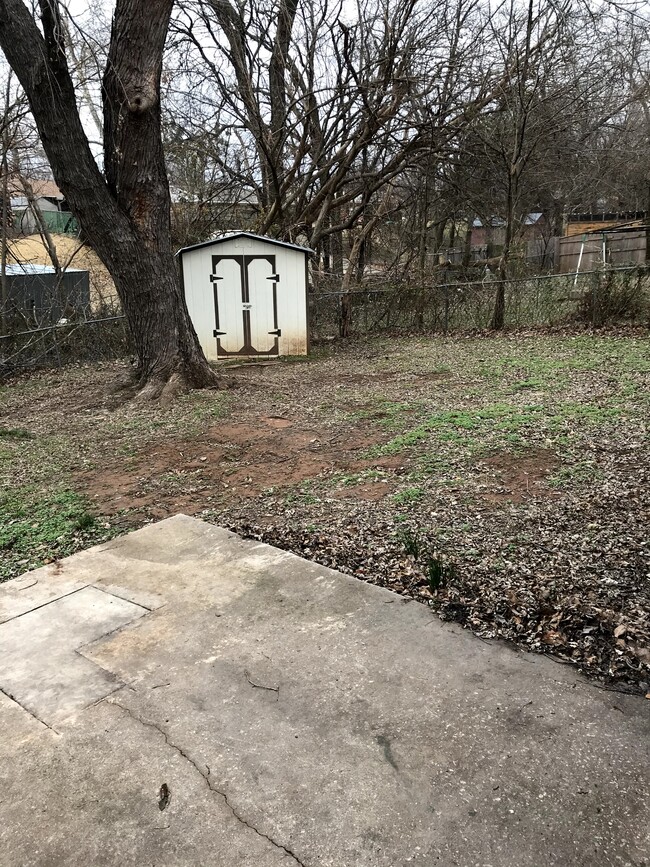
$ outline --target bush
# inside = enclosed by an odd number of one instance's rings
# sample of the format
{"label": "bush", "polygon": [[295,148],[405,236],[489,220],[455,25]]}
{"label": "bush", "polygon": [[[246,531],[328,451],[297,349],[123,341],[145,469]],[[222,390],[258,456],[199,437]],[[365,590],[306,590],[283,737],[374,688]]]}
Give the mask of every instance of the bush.
{"label": "bush", "polygon": [[601,327],[609,323],[624,320],[642,321],[647,318],[648,308],[647,286],[649,277],[647,272],[643,267],[629,271],[616,271],[612,269],[606,269],[594,275],[592,285],[584,295],[582,299],[579,312],[580,318],[596,327]]}

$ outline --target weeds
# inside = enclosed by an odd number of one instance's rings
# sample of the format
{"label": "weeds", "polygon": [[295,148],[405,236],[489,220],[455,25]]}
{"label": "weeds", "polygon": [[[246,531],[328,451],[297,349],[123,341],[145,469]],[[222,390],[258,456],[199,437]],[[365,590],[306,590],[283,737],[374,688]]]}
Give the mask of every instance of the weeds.
{"label": "weeds", "polygon": [[17,576],[23,572],[72,553],[77,550],[112,537],[117,532],[105,524],[100,524],[90,511],[84,498],[69,490],[40,495],[33,491],[18,489],[0,498],[0,581]]}
{"label": "weeds", "polygon": [[15,439],[33,439],[33,434],[26,430],[15,428],[4,428],[0,427],[0,438]]}
{"label": "weeds", "polygon": [[396,533],[397,538],[402,544],[407,554],[417,560],[420,552],[420,542],[416,534],[408,527],[399,527]]}
{"label": "weeds", "polygon": [[393,495],[393,501],[398,505],[406,505],[415,503],[422,499],[425,493],[425,491],[420,487],[409,487]]}
{"label": "weeds", "polygon": [[399,527],[396,532],[396,537],[402,544],[406,553],[419,563],[426,578],[428,589],[434,596],[440,588],[454,582],[458,577],[456,565],[437,551],[430,551],[426,542],[422,539],[419,534],[408,527]]}
{"label": "weeds", "polygon": [[440,555],[428,556],[426,562],[426,571],[429,589],[433,595],[438,591],[438,589],[451,583],[457,576],[457,571],[455,565],[447,561]]}

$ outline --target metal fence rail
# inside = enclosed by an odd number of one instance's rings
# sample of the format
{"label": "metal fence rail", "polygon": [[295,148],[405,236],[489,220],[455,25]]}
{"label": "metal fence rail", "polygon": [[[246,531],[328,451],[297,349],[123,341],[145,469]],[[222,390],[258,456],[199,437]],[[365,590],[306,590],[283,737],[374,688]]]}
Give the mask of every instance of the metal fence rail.
{"label": "metal fence rail", "polygon": [[[532,327],[574,323],[598,326],[617,322],[650,325],[650,268],[633,268],[611,268],[578,274],[534,276],[500,282],[489,275],[482,280],[421,284],[377,280],[371,285],[362,285],[347,293],[340,291],[340,277],[315,275],[310,292],[311,334],[318,339],[340,334],[343,299],[349,311],[349,334],[370,335],[385,332],[452,332],[490,328],[497,288],[502,285],[505,290],[505,326],[510,327]],[[28,369],[119,358],[133,352],[126,319],[119,309],[108,307],[69,319],[60,318],[53,322],[52,310],[31,308],[28,315],[10,318],[8,308],[0,318],[5,333],[0,333],[0,378]]]}
{"label": "metal fence rail", "polygon": [[392,330],[449,332],[472,329],[483,330],[490,327],[497,289],[502,285],[505,290],[505,327],[547,326],[573,322],[597,326],[620,321],[646,325],[650,320],[650,269],[645,267],[615,268],[572,274],[535,276],[499,281],[489,275],[481,280],[427,284],[378,282],[371,286],[361,286],[348,293],[342,292],[330,277],[317,281],[310,299],[311,323],[316,338],[340,333],[343,301],[350,310],[350,333],[369,334]]}
{"label": "metal fence rail", "polygon": [[121,314],[91,319],[67,322],[0,335],[0,379],[18,372],[41,367],[58,367],[71,363],[115,359],[131,352],[131,342],[125,316]]}

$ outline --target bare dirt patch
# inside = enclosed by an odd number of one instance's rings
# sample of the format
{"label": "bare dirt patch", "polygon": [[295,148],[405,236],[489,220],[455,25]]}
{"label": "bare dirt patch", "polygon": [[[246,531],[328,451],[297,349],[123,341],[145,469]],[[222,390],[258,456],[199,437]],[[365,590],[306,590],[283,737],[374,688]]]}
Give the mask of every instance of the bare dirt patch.
{"label": "bare dirt patch", "polygon": [[338,377],[339,382],[346,383],[364,384],[369,383],[380,383],[394,380],[397,374],[395,371],[385,371],[387,372],[363,373],[357,373],[343,374]]}
{"label": "bare dirt patch", "polygon": [[230,423],[215,425],[201,437],[174,440],[150,446],[125,461],[79,476],[87,495],[105,515],[128,509],[155,507],[154,515],[182,510],[192,515],[218,501],[226,502],[241,498],[253,498],[278,487],[290,487],[315,478],[325,472],[356,472],[374,466],[385,466],[399,463],[393,458],[370,459],[362,456],[365,450],[379,442],[377,433],[360,428],[337,433],[318,427],[305,428],[289,418],[266,416],[250,424]]}
{"label": "bare dirt patch", "polygon": [[493,487],[482,493],[482,498],[489,502],[498,503],[504,502],[520,503],[535,496],[553,497],[557,494],[546,485],[546,479],[560,465],[557,456],[547,448],[530,449],[523,453],[501,453],[485,458],[481,463],[487,467],[490,480],[487,484]]}
{"label": "bare dirt patch", "polygon": [[420,372],[415,374],[419,379],[431,381],[439,380],[448,378],[452,374],[448,371],[432,371],[428,372]]}

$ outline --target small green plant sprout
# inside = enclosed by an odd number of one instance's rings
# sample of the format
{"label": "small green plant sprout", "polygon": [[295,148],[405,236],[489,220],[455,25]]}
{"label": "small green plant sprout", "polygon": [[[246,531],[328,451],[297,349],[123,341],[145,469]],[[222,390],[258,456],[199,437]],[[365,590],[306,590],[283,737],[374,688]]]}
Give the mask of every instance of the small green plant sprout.
{"label": "small green plant sprout", "polygon": [[439,590],[439,588],[448,584],[456,578],[456,568],[454,564],[446,561],[442,556],[436,554],[427,558],[426,563],[426,572],[430,591],[434,594]]}
{"label": "small green plant sprout", "polygon": [[416,502],[424,496],[424,490],[419,487],[409,487],[397,493],[393,497],[393,501],[399,505],[405,505]]}
{"label": "small green plant sprout", "polygon": [[396,534],[398,539],[402,544],[407,554],[411,556],[415,559],[419,558],[420,550],[420,542],[416,534],[408,527],[400,527]]}

